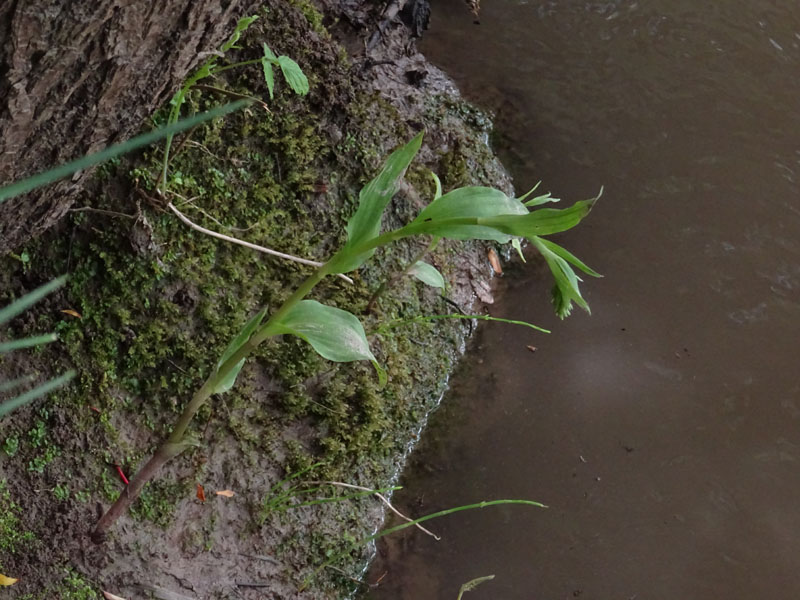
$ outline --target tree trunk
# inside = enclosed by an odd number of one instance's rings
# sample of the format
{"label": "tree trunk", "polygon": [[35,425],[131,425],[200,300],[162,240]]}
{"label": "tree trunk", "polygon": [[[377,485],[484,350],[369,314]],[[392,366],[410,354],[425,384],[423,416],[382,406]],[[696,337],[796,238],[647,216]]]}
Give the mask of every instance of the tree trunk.
{"label": "tree trunk", "polygon": [[[0,0],[0,183],[7,184],[131,137],[143,127],[146,119],[174,93],[187,74],[203,60],[205,53],[218,48],[232,31],[237,17],[253,13],[260,4],[257,0],[98,0],[89,3],[78,0]],[[54,224],[71,206],[89,172],[81,172],[72,178],[0,204],[0,254],[14,248]]]}

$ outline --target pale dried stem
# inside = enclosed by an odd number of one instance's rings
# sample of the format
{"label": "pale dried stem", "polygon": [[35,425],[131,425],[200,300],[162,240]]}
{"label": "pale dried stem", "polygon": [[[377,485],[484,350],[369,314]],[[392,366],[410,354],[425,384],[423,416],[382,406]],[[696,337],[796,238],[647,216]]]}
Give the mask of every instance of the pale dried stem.
{"label": "pale dried stem", "polygon": [[[306,265],[317,267],[323,266],[323,263],[302,258],[287,254],[248,242],[223,234],[207,229],[193,222],[176,208],[170,201],[167,206],[180,220],[193,229],[209,236],[246,247],[263,253]],[[351,284],[355,283],[352,279],[342,274],[337,274],[338,277]]]}
{"label": "pale dried stem", "polygon": [[[311,481],[313,482],[306,482],[313,485],[319,485],[324,484],[362,491],[366,492],[370,492],[380,500],[396,515],[407,522],[411,522],[414,520],[399,512],[390,502],[387,498],[380,493],[370,488],[341,482],[329,481]],[[414,525],[422,531],[436,540],[439,541],[441,537],[433,533],[418,523]]]}

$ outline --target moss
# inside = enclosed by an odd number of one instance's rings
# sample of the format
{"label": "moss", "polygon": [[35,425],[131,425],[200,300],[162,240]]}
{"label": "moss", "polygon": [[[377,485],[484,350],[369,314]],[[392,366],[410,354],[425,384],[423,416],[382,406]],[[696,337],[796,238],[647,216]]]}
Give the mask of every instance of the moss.
{"label": "moss", "polygon": [[61,600],[95,600],[100,598],[95,586],[79,573],[69,567],[63,570],[59,582],[51,587],[47,592],[38,596],[42,600],[46,598],[58,598]]}
{"label": "moss", "polygon": [[[20,519],[23,510],[12,498],[5,478],[0,483],[0,556],[13,554],[19,549],[35,540],[34,534],[26,530]],[[0,567],[2,567],[2,560],[0,560]]]}
{"label": "moss", "polygon": [[146,485],[138,499],[131,508],[131,513],[135,518],[149,521],[161,527],[168,527],[174,515],[176,502],[190,493],[189,488],[185,483],[163,480],[156,480]]}

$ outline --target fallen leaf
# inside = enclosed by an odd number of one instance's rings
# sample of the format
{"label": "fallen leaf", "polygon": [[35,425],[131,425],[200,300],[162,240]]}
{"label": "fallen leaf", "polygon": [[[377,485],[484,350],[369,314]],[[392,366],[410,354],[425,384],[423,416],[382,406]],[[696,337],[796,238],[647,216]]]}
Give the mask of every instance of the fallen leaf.
{"label": "fallen leaf", "polygon": [[537,348],[536,347],[531,345],[527,345],[526,348],[531,352],[536,352]]}
{"label": "fallen leaf", "polygon": [[199,484],[197,484],[197,490],[196,495],[198,499],[202,502],[206,502],[206,499],[203,486]]}
{"label": "fallen leaf", "polygon": [[230,490],[222,490],[220,491],[216,491],[216,494],[220,496],[228,497],[229,498],[234,496],[235,494],[236,493]]}
{"label": "fallen leaf", "polygon": [[494,249],[490,248],[488,252],[488,258],[494,272],[498,274],[502,274],[503,272],[501,264],[497,253]]}
{"label": "fallen leaf", "polygon": [[126,600],[123,598],[105,591],[101,592],[107,600]]}
{"label": "fallen leaf", "polygon": [[71,316],[81,319],[82,317],[80,313],[72,309],[62,309],[60,312],[64,313]]}
{"label": "fallen leaf", "polygon": [[14,584],[19,580],[17,579],[8,577],[4,575],[0,574],[0,586],[10,586]]}

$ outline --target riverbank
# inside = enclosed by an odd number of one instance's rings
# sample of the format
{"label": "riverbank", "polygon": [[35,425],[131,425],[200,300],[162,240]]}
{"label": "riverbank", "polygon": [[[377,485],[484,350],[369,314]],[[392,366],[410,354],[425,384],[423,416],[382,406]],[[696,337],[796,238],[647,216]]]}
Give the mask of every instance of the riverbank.
{"label": "riverbank", "polygon": [[[390,376],[383,390],[369,364],[333,364],[317,358],[302,341],[283,340],[266,345],[246,366],[236,388],[200,414],[195,427],[198,445],[167,465],[102,547],[87,540],[98,515],[124,488],[119,471],[133,473],[168,433],[187,397],[203,380],[234,333],[261,306],[276,306],[301,282],[306,270],[193,232],[149,201],[160,150],[155,147],[143,156],[106,167],[83,199],[85,203],[57,228],[16,254],[0,259],[2,289],[15,296],[59,274],[70,273],[69,285],[13,325],[15,335],[55,330],[63,343],[1,363],[5,376],[24,366],[45,374],[69,367],[79,370],[75,383],[49,400],[19,411],[0,424],[2,491],[0,498],[0,572],[20,579],[13,590],[25,598],[95,598],[100,588],[126,598],[141,596],[143,589],[163,598],[166,590],[193,598],[263,597],[266,592],[282,598],[339,598],[348,593],[367,556],[366,547],[351,548],[379,525],[382,509],[373,497],[281,510],[281,504],[296,502],[294,491],[281,501],[281,480],[306,469],[303,479],[344,482],[376,489],[389,486],[427,413],[435,406],[465,340],[465,323],[445,322],[394,329],[391,335],[370,335],[371,346]],[[391,150],[424,128],[425,143],[388,215],[389,226],[405,222],[432,198],[434,187],[427,170],[437,172],[445,189],[476,183],[511,189],[509,179],[487,145],[491,124],[485,115],[462,100],[451,82],[417,53],[405,25],[391,24],[369,53],[364,50],[381,17],[369,8],[271,1],[241,41],[238,60],[258,58],[263,43],[298,62],[310,80],[311,92],[302,98],[279,86],[268,113],[254,107],[195,132],[172,160],[171,187],[185,199],[182,210],[199,224],[295,255],[324,260],[344,241],[344,226],[361,188],[375,173]],[[359,271],[352,286],[333,279],[318,290],[316,298],[361,315],[369,334],[383,321],[453,311],[433,290],[411,280],[400,281],[383,296],[375,314],[364,314],[371,293],[420,250],[420,241],[380,253]],[[450,281],[447,297],[468,313],[476,302],[491,302],[490,270],[484,245],[446,243],[428,258]],[[260,67],[231,71],[216,85],[240,93],[268,98]],[[314,569],[332,555],[350,550],[344,562],[309,579]],[[206,94],[191,97],[194,109],[205,109],[219,100]],[[342,491],[324,485],[315,496],[340,496]]]}

